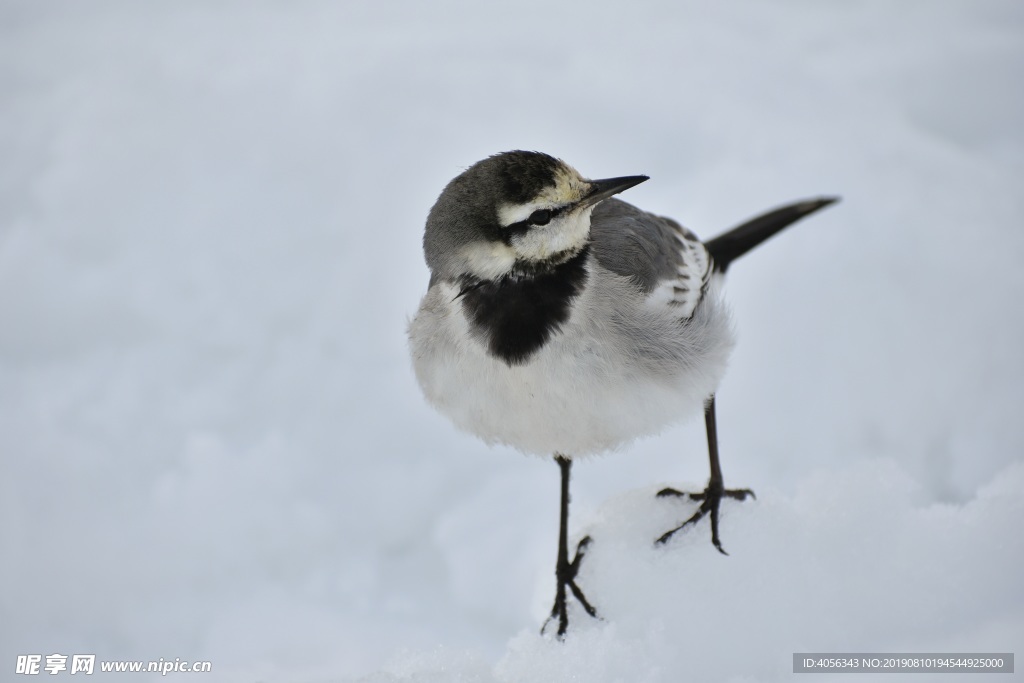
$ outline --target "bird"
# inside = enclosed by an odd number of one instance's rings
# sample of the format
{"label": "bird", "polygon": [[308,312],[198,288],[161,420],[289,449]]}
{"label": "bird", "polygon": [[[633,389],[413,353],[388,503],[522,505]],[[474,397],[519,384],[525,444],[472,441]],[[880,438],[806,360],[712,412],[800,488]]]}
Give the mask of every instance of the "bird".
{"label": "bird", "polygon": [[681,530],[709,516],[714,547],[725,554],[719,535],[719,506],[722,498],[744,499],[754,494],[750,489],[725,489],[718,450],[714,399],[734,345],[734,330],[720,284],[730,263],[788,225],[838,200],[831,196],[790,203],[705,242],[675,220],[644,211],[615,196],[650,178],[636,175],[590,180],[560,159],[541,152],[517,150],[494,154],[468,167],[447,184],[428,213],[423,236],[424,257],[430,273],[427,291],[407,328],[413,370],[426,401],[460,428],[489,444],[505,444],[525,453],[552,457],[559,467],[561,484],[555,601],[541,633],[556,619],[558,640],[568,632],[570,593],[592,618],[600,615],[575,580],[592,537],[581,538],[570,561],[568,543],[569,485],[573,460],[608,451],[704,412],[711,474],[705,490],[689,494],[668,487],[657,494],[662,497],[688,496],[702,503],[693,515],[655,540],[663,545]]}

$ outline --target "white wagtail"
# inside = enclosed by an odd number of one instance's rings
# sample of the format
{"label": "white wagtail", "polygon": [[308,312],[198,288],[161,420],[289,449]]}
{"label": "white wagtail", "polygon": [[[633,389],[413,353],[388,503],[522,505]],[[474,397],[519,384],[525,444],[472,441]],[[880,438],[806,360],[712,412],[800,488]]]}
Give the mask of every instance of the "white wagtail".
{"label": "white wagtail", "polygon": [[[712,474],[705,491],[690,496],[702,501],[697,513],[657,539],[662,544],[682,528],[709,514],[714,545],[723,552],[718,534],[718,510],[722,496],[744,499],[751,491],[725,489],[717,450],[714,397],[734,342],[728,311],[718,291],[719,280],[731,261],[795,221],[835,201],[827,197],[784,206],[705,243],[673,220],[650,214],[612,196],[649,179],[643,175],[589,181],[563,161],[538,152],[515,151],[498,154],[475,164],[448,183],[428,215],[424,238],[425,258],[431,274],[428,290],[408,331],[415,373],[429,402],[458,426],[489,443],[505,443],[527,453],[553,455],[561,471],[561,499],[556,598],[549,620],[557,618],[559,638],[568,626],[567,587],[591,616],[597,613],[574,581],[590,537],[581,539],[571,562],[566,541],[571,459],[614,449],[704,409]],[[672,488],[658,495],[686,495]]]}

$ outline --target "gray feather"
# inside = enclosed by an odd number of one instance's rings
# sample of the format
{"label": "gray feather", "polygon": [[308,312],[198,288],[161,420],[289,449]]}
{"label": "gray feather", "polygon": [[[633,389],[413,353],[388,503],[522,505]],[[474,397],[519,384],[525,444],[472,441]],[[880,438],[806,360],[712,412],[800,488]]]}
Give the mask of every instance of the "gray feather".
{"label": "gray feather", "polygon": [[603,267],[619,275],[632,278],[636,285],[645,293],[651,292],[661,283],[678,279],[680,269],[685,265],[682,253],[683,240],[697,242],[697,238],[675,221],[646,212],[618,199],[612,198],[602,202],[593,211],[591,225],[591,247],[596,258]]}

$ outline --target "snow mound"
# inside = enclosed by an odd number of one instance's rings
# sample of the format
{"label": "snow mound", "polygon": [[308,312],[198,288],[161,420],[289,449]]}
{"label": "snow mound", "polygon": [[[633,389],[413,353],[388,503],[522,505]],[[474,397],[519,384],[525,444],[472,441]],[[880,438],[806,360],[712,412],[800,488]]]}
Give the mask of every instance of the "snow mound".
{"label": "snow mound", "polygon": [[[579,532],[594,538],[577,581],[603,617],[591,620],[576,604],[565,642],[541,635],[533,624],[514,637],[493,669],[477,653],[442,649],[400,655],[384,671],[359,680],[368,682],[587,681],[790,681],[793,652],[890,652],[1013,651],[1024,635],[1024,589],[1019,579],[1024,543],[1018,527],[1024,515],[1024,464],[1013,464],[966,504],[920,503],[919,485],[890,460],[863,461],[844,470],[809,473],[792,496],[762,490],[757,501],[723,502],[722,536],[730,557],[721,556],[711,545],[706,521],[659,547],[652,541],[696,510],[693,501],[656,498],[657,487],[634,490],[606,502]],[[553,596],[553,582],[536,589]]]}

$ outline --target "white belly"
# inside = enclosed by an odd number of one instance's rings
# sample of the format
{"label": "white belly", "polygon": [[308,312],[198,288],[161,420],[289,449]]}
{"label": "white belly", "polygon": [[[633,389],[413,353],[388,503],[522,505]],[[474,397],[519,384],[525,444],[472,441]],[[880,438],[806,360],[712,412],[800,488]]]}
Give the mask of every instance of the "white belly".
{"label": "white belly", "polygon": [[511,366],[489,355],[484,344],[472,336],[455,288],[442,285],[428,293],[409,329],[414,371],[429,402],[462,429],[490,443],[503,443],[528,453],[577,457],[614,449],[638,437],[651,434],[701,411],[705,399],[714,393],[724,373],[733,338],[728,313],[716,290],[709,292],[690,319],[682,323],[674,309],[661,303],[646,301],[630,282],[592,264],[586,287],[575,302],[568,322],[522,365]]}

